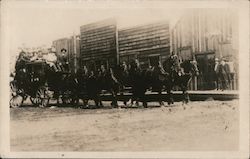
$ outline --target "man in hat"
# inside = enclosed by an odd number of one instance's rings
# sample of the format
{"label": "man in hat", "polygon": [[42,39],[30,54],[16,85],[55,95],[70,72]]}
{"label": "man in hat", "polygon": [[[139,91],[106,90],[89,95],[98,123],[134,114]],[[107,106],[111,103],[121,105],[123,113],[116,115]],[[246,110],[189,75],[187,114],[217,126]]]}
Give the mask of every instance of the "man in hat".
{"label": "man in hat", "polygon": [[217,58],[215,58],[214,73],[214,80],[216,89],[219,90],[220,86],[219,72],[220,62],[219,64],[219,59]]}
{"label": "man in hat", "polygon": [[61,49],[60,63],[62,67],[62,70],[68,72],[69,70],[69,65],[67,57],[67,50],[63,48],[64,49]]}
{"label": "man in hat", "polygon": [[229,65],[227,64],[225,59],[223,58],[222,57],[219,69],[220,78],[221,80],[222,90],[225,90],[229,88],[230,78],[230,72]]}

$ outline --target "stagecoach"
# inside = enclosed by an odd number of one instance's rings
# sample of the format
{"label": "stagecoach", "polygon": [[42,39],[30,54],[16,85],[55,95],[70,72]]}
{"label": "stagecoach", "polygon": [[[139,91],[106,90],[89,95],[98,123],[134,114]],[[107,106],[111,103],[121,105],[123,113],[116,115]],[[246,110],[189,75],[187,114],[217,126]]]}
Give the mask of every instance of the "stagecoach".
{"label": "stagecoach", "polygon": [[49,100],[49,93],[45,77],[45,69],[47,65],[44,61],[40,61],[38,62],[29,62],[23,65],[24,66],[20,69],[16,70],[16,73],[13,80],[10,83],[11,93],[10,106],[12,107],[16,107],[22,105],[25,100],[29,97],[31,102],[35,105],[40,106],[45,106],[48,104]]}
{"label": "stagecoach", "polygon": [[29,98],[33,105],[37,106],[44,107],[48,105],[51,98],[57,99],[58,104],[61,97],[62,103],[67,104],[72,103],[77,101],[76,93],[77,85],[74,76],[71,72],[64,68],[63,70],[54,70],[54,68],[49,66],[45,61],[36,61],[34,62],[28,62],[24,64],[20,67],[16,69],[16,73],[13,80],[10,83],[11,90],[10,105],[12,107],[16,107],[21,106],[26,99]]}

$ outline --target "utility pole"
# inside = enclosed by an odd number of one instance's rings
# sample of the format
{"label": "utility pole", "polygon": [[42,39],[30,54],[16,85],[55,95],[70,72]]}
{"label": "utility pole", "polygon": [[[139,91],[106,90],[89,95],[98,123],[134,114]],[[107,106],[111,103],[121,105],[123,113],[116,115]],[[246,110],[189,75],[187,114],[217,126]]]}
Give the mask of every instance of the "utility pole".
{"label": "utility pole", "polygon": [[118,36],[118,31],[116,25],[115,28],[115,41],[116,53],[116,57],[115,61],[117,65],[118,65],[120,61],[119,60],[119,49]]}
{"label": "utility pole", "polygon": [[73,59],[74,57],[74,71],[76,74],[77,70],[77,57],[76,53],[77,55],[77,50],[76,45],[77,45],[75,33],[74,32],[73,38],[73,42],[74,54]]}

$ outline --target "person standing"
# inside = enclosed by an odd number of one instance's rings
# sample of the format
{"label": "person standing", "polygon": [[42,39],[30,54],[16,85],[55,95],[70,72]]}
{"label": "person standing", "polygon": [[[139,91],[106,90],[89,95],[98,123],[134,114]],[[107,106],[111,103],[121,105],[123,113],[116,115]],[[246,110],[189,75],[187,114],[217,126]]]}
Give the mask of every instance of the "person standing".
{"label": "person standing", "polygon": [[219,71],[221,82],[222,90],[225,90],[229,88],[230,78],[230,71],[229,66],[225,61],[225,59],[222,59],[220,64]]}
{"label": "person standing", "polygon": [[61,69],[65,72],[69,72],[69,64],[67,56],[69,56],[67,54],[67,50],[63,48],[62,50],[61,48],[61,56],[59,57],[60,65],[62,66]]}
{"label": "person standing", "polygon": [[220,88],[220,82],[219,73],[219,69],[220,65],[219,60],[218,58],[215,58],[214,73],[214,80],[216,89],[219,90]]}

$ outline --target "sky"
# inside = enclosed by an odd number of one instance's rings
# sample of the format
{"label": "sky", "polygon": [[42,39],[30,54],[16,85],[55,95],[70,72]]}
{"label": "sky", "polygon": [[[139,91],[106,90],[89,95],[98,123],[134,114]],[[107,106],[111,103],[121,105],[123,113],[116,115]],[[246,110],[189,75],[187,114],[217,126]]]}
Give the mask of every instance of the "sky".
{"label": "sky", "polygon": [[67,7],[66,5],[62,5],[46,6],[37,4],[33,5],[16,4],[8,7],[8,32],[10,35],[10,42],[11,54],[14,55],[19,50],[17,49],[24,46],[27,47],[37,47],[42,46],[51,47],[52,41],[61,38],[68,37],[74,34],[79,34],[81,25],[87,24],[110,18],[115,18],[117,21],[118,29],[121,29],[163,20],[168,20],[172,26],[176,22],[183,12],[183,10],[179,9],[169,9],[163,8],[161,9],[153,7],[151,8],[147,6],[143,7],[117,7],[97,7],[94,5],[85,7],[84,3]]}

